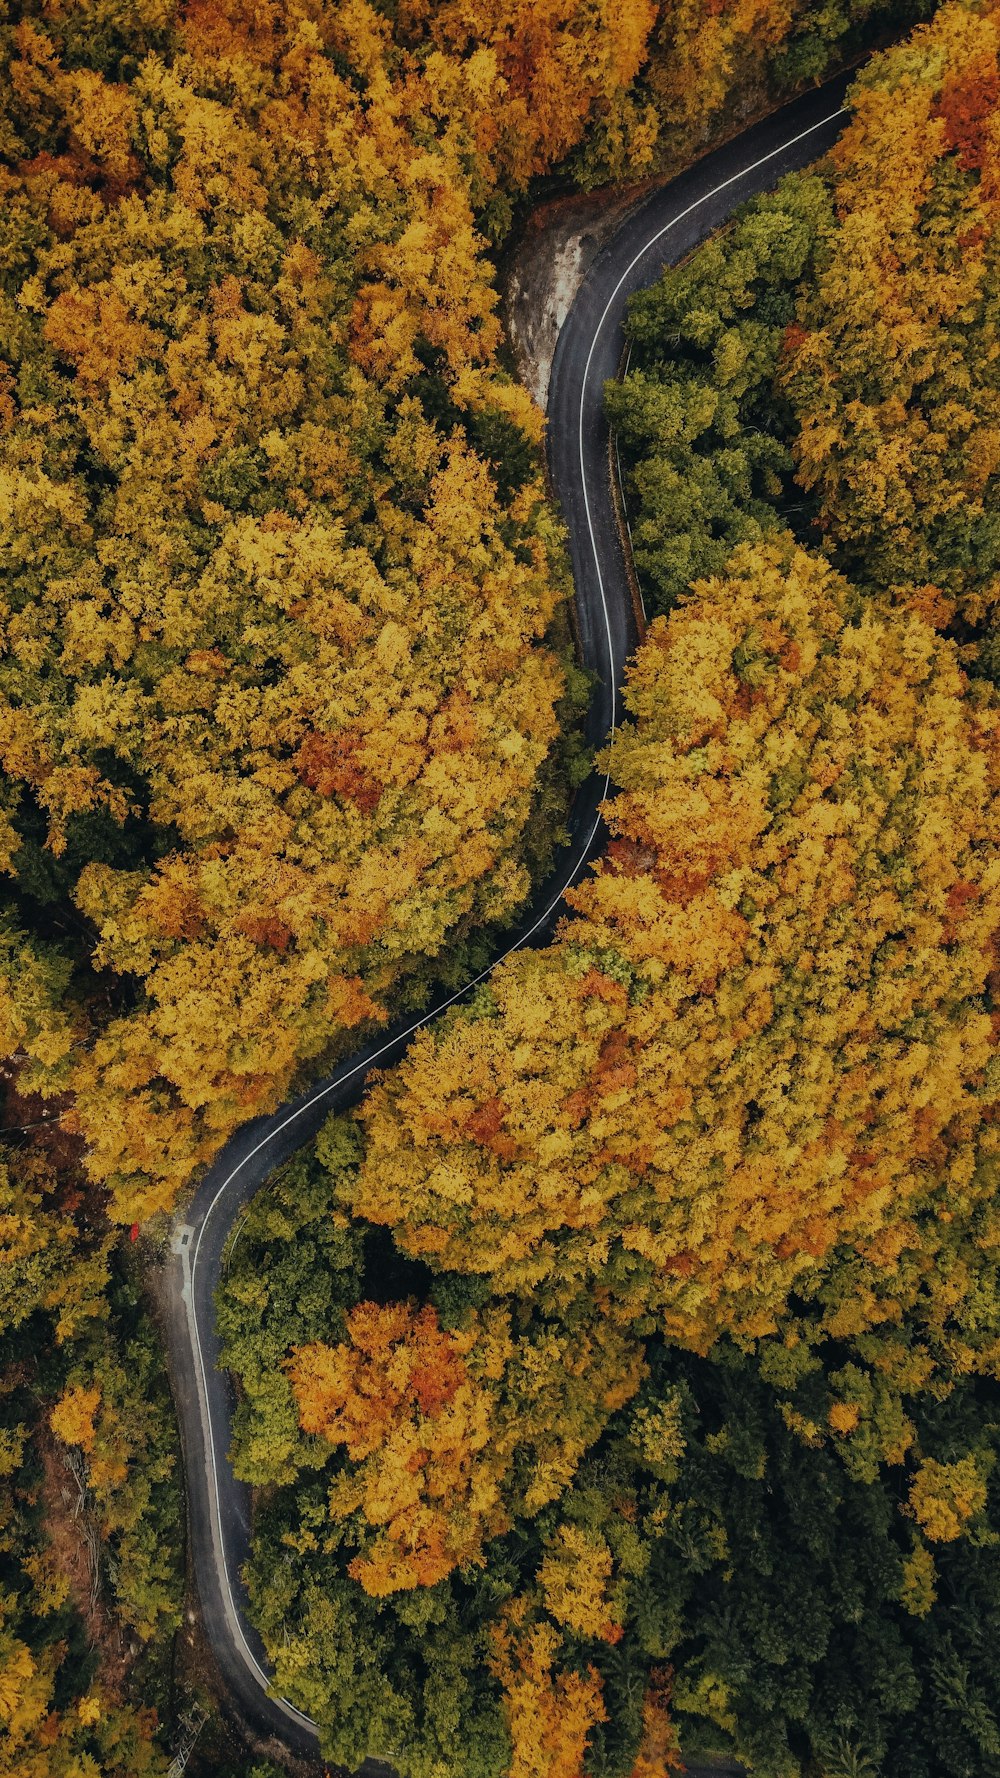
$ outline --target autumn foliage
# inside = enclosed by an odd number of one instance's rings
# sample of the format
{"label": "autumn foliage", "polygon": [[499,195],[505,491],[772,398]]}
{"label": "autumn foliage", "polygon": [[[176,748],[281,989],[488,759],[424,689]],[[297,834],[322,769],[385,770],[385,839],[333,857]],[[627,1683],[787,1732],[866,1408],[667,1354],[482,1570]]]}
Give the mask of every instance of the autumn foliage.
{"label": "autumn foliage", "polygon": [[994,257],[1000,201],[1000,146],[996,107],[1000,84],[1000,24],[995,7],[950,7],[914,37],[906,65],[891,88],[869,74],[857,83],[852,125],[831,156],[831,194],[836,219],[823,233],[815,278],[803,289],[777,380],[798,421],[792,444],[796,480],[815,502],[815,526],[836,561],[863,582],[938,598],[938,623],[956,612],[965,624],[981,624],[996,607],[999,566],[995,511],[1000,455],[1000,408],[992,374],[997,332]]}
{"label": "autumn foliage", "polygon": [[[995,384],[1000,65],[997,6],[953,4],[855,82],[851,123],[830,160],[765,200],[634,306],[632,374],[608,400],[632,486],[637,566],[658,615],[629,672],[627,721],[608,748],[610,845],[545,950],[511,958],[252,1208],[219,1311],[227,1358],[243,1377],[234,1462],[259,1493],[249,1596],[281,1690],[320,1723],[324,1754],[351,1768],[383,1750],[414,1778],[661,1778],[685,1757],[738,1758],[758,1774],[987,1772],[1000,1757],[996,1387],[1000,1349],[997,1108],[999,414]],[[21,1092],[42,1091],[86,1161],[72,1190],[27,1149],[0,1170],[0,1556],[0,1770],[41,1778],[163,1770],[155,1715],[67,1675],[90,1657],[42,1520],[39,1452],[77,1479],[105,1593],[136,1648],[179,1623],[180,1504],[165,1385],[127,1251],[116,1247],[95,1184],[126,1223],[167,1208],[230,1132],[398,1007],[520,906],[561,816],[566,572],[541,473],[541,418],[508,371],[491,260],[530,181],[553,170],[584,185],[660,171],[925,4],[780,0],[398,0],[38,1],[0,18],[0,871],[0,1048]]]}
{"label": "autumn foliage", "polygon": [[404,0],[392,19],[367,1],[271,0],[104,7],[98,29],[79,0],[17,11],[3,28],[0,550],[6,585],[0,705],[0,856],[13,888],[8,930],[21,956],[3,975],[0,1030],[40,1086],[71,1089],[93,1176],[110,1184],[123,1221],[163,1208],[239,1122],[274,1105],[306,1065],[342,1046],[476,926],[509,917],[527,893],[537,834],[557,818],[557,709],[564,684],[551,630],[563,579],[539,470],[540,416],[500,364],[501,329],[485,238],[500,238],[526,181],[570,155],[579,179],[637,174],[690,149],[720,117],[734,88],[752,95],[819,66],[872,9],[855,0],[834,20],[764,0],[728,7],[493,0],[472,12],[447,0]]}
{"label": "autumn foliage", "polygon": [[626,700],[636,720],[617,737],[608,763],[619,791],[608,813],[614,838],[596,880],[573,894],[577,911],[553,951],[514,958],[492,978],[493,1018],[460,1017],[420,1038],[397,1076],[375,1090],[364,1111],[369,1150],[349,1200],[354,1213],[390,1223],[401,1246],[437,1266],[488,1275],[498,1289],[563,1293],[598,1280],[635,1313],[657,1313],[672,1336],[704,1346],[722,1330],[766,1334],[788,1294],[845,1242],[874,1265],[892,1265],[915,1237],[908,1216],[948,1179],[974,1195],[993,1093],[993,1025],[982,1004],[1000,912],[996,712],[969,695],[953,649],[916,615],[868,608],[830,569],[803,554],[757,551],[735,556],[727,578],[702,585],[668,624],[654,625],[631,673]]}
{"label": "autumn foliage", "polygon": [[[140,1650],[168,1646],[180,1619],[183,1576],[178,1558],[181,1500],[172,1406],[156,1339],[122,1273],[121,1254],[53,1119],[31,1147],[5,1148],[0,1169],[0,1530],[0,1771],[14,1778],[80,1778],[83,1773],[165,1774],[169,1763],[154,1702],[129,1702],[122,1683]],[[4,1095],[5,1119],[17,1115],[7,1082]],[[47,1141],[61,1162],[58,1173],[46,1155]]]}
{"label": "autumn foliage", "polygon": [[556,734],[562,670],[545,638],[557,604],[555,526],[541,499],[537,413],[497,363],[496,299],[473,213],[459,67],[401,50],[370,7],[188,6],[122,79],[60,61],[60,21],[24,21],[6,32],[5,266],[0,548],[5,566],[5,665],[0,694],[3,848],[19,918],[44,931],[54,908],[75,937],[76,982],[62,981],[34,934],[6,979],[8,1045],[25,1047],[39,1082],[71,1086],[93,1176],[111,1182],[126,1220],[165,1205],[235,1124],[275,1102],[303,1063],[384,1010],[395,986],[473,924],[508,916],[526,894],[525,833]]}
{"label": "autumn foliage", "polygon": [[[348,1340],[300,1346],[288,1367],[302,1429],[331,1447],[326,1501],[347,1577],[409,1619],[400,1598],[418,1586],[472,1588],[511,1743],[509,1772],[576,1772],[591,1737],[608,1732],[642,1775],[678,1756],[672,1713],[654,1689],[639,1715],[605,1693],[622,1662],[660,1659],[683,1642],[672,1588],[691,1587],[717,1562],[725,1610],[735,1561],[750,1570],[761,1505],[708,1509],[733,1467],[753,1488],[775,1487],[774,1423],[789,1442],[789,1495],[804,1450],[846,1480],[840,1538],[852,1513],[891,1548],[869,1609],[921,1620],[936,1610],[936,1551],[983,1533],[993,1455],[970,1391],[995,1387],[998,1340],[994,1020],[990,1011],[1000,907],[996,702],[961,670],[957,647],[915,610],[864,597],[822,559],[786,542],[738,549],[725,576],[699,583],[670,618],[654,623],[629,675],[627,722],[611,747],[610,848],[549,949],[508,959],[470,1008],[427,1032],[363,1104],[361,1154],[332,1129],[321,1143],[341,1221],[385,1224],[450,1315],[409,1302],[347,1310]],[[750,1706],[731,1647],[705,1674],[683,1667],[673,1694],[680,1720],[747,1752],[782,1741],[775,1680],[770,1705]],[[679,1385],[677,1346],[710,1356]],[[519,1588],[497,1622],[492,1588],[509,1589],[514,1565]],[[793,1658],[783,1630],[768,1629],[778,1668]],[[751,1351],[759,1368],[745,1420],[733,1392],[750,1387]],[[282,1675],[308,1657],[300,1640],[280,1657]],[[758,1628],[748,1580],[745,1632],[753,1646]],[[924,1402],[947,1402],[944,1436]]]}
{"label": "autumn foliage", "polygon": [[[320,1711],[341,1758],[357,1746],[348,1679],[308,1646],[322,1607],[351,1622],[394,1688],[379,1721],[407,1722],[415,1768],[573,1778],[590,1769],[655,1778],[687,1759],[734,1757],[760,1773],[878,1771],[902,1778],[986,1767],[1000,1744],[994,1655],[980,1632],[995,1579],[1000,1233],[996,1210],[1000,765],[996,669],[995,114],[1000,81],[995,8],[957,6],[863,73],[835,156],[761,203],[635,305],[633,370],[609,402],[632,480],[639,567],[660,608],[628,672],[625,721],[607,749],[609,845],[546,948],[508,957],[470,1002],[423,1032],[360,1106],[352,1136],[335,1120],[317,1145],[337,1228],[378,1257],[379,1305],[345,1295],[342,1324],[297,1337],[286,1367],[298,1428],[255,1380],[258,1462],[273,1412],[276,1513],[295,1574],[263,1533],[254,1554],[254,1606],[283,1681]],[[704,36],[758,26],[764,56],[782,39],[775,15],[750,7],[701,10]],[[473,1745],[454,1728],[464,1710],[478,1725]],[[322,1506],[306,1477],[322,1463]]]}
{"label": "autumn foliage", "polygon": [[558,1670],[555,1660],[559,1649],[559,1637],[551,1625],[525,1622],[523,1612],[515,1609],[494,1634],[491,1667],[503,1686],[506,1716],[512,1741],[511,1778],[577,1778],[583,1769],[590,1730],[605,1717],[599,1673],[591,1667],[583,1674]]}
{"label": "autumn foliage", "polygon": [[[444,1331],[432,1306],[360,1304],[347,1315],[345,1343],[307,1345],[294,1351],[287,1367],[302,1428],[336,1449],[342,1447],[349,1462],[332,1483],[328,1502],[333,1519],[360,1527],[363,1550],[348,1569],[369,1594],[378,1595],[435,1583],[458,1566],[481,1561],[486,1543],[511,1527],[515,1511],[534,1513],[561,1492],[590,1444],[637,1386],[643,1369],[637,1343],[599,1321],[589,1328],[582,1317],[568,1328],[537,1328],[528,1339],[512,1337],[511,1316],[502,1309],[469,1320],[461,1330]],[[594,1612],[601,1598],[600,1588],[589,1604],[565,1605],[571,1617]]]}
{"label": "autumn foliage", "polygon": [[[335,1446],[343,1445],[354,1468],[334,1485],[330,1509],[338,1517],[359,1509],[377,1532],[374,1544],[349,1567],[369,1593],[432,1584],[458,1563],[478,1557],[484,1538],[508,1527],[485,1452],[491,1434],[488,1387],[470,1373],[466,1360],[476,1341],[476,1329],[460,1335],[443,1333],[432,1310],[362,1304],[348,1316],[349,1343],[341,1347],[305,1347],[293,1355],[290,1373],[303,1428]],[[503,1349],[485,1363],[495,1374]]]}

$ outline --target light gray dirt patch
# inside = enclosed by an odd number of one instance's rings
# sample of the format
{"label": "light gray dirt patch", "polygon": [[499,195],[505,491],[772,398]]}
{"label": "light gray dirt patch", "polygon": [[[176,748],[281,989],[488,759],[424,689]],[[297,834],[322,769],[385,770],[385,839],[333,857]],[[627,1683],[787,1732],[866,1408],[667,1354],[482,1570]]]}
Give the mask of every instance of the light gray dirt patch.
{"label": "light gray dirt patch", "polygon": [[537,207],[529,219],[522,238],[509,263],[504,282],[504,318],[520,377],[542,411],[546,410],[549,379],[557,337],[587,271],[624,216],[649,192],[656,180],[624,188],[616,187],[552,200]]}

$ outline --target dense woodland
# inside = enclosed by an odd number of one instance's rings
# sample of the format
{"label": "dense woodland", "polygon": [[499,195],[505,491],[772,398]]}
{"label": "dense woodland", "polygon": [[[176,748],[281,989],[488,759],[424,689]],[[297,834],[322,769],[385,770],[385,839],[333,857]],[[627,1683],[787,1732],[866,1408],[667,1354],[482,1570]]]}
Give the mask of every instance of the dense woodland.
{"label": "dense woodland", "polygon": [[[629,681],[630,722],[612,747],[614,845],[550,951],[512,961],[257,1204],[220,1313],[243,1387],[238,1464],[260,1487],[253,1597],[284,1688],[321,1720],[334,1759],[382,1745],[413,1775],[659,1778],[683,1749],[738,1747],[764,1772],[931,1774],[1000,1770],[991,1489],[997,1308],[992,1120],[996,798],[995,273],[1000,80],[993,6],[955,6],[860,77],[852,127],[830,165],[787,185],[635,306],[633,375],[608,402],[624,448],[652,628]],[[230,1132],[443,975],[459,982],[543,872],[583,760],[560,525],[543,492],[540,416],[516,380],[501,332],[493,262],[535,192],[669,171],[749,114],[933,11],[929,1],[655,0],[258,0],[38,0],[0,6],[0,1029],[3,1055],[0,1186],[0,1774],[72,1778],[165,1772],[185,1681],[172,1646],[183,1609],[183,1477],[148,1286],[167,1213]],[[248,1775],[218,1743],[202,1770]]]}
{"label": "dense woodland", "polygon": [[827,163],[787,183],[634,305],[632,372],[608,403],[625,451],[639,565],[654,618],[629,674],[626,722],[609,749],[611,846],[548,949],[510,958],[467,1005],[420,1033],[404,1062],[263,1194],[224,1293],[224,1332],[244,1386],[237,1464],[261,1490],[252,1597],[282,1688],[326,1726],[332,1758],[389,1750],[415,1778],[474,1772],[477,1778],[654,1778],[685,1756],[734,1754],[766,1778],[977,1778],[1000,1770],[997,1592],[1000,1333],[996,1027],[1000,906],[1000,707],[997,696],[997,280],[1000,203],[1000,8],[953,4],[860,76],[848,129]]}
{"label": "dense woodland", "polygon": [[[555,519],[542,497],[539,414],[503,365],[488,245],[529,179],[575,148],[594,109],[606,131],[630,125],[629,168],[648,170],[667,92],[690,88],[674,129],[690,145],[711,127],[742,32],[760,53],[769,6],[740,7],[701,37],[684,7],[658,21],[671,46],[630,99],[627,91],[655,40],[652,6],[619,8],[498,6],[475,41],[459,7],[402,7],[395,23],[368,4],[168,5],[110,9],[95,37],[90,3],[29,6],[6,26],[2,448],[6,650],[0,694],[2,852],[12,891],[3,975],[3,1040],[40,1090],[69,1089],[90,1176],[109,1185],[122,1221],[160,1211],[238,1123],[279,1101],[298,1071],[371,1019],[442,956],[460,970],[465,935],[514,913],[529,889],[530,833],[558,828],[560,793],[553,755],[566,683],[554,618],[566,585]],[[772,31],[813,72],[822,47],[780,7]]]}

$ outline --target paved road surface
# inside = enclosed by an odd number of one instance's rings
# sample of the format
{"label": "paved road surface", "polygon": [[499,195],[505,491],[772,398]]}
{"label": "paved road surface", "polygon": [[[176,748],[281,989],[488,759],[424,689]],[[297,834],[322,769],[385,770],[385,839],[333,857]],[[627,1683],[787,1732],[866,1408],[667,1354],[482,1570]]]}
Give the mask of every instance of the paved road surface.
{"label": "paved road surface", "polygon": [[[602,411],[603,383],[617,373],[622,351],[622,322],[628,298],[725,221],[740,202],[775,185],[783,172],[806,165],[829,147],[843,126],[841,79],[782,109],[650,196],[628,217],[591,268],[559,337],[549,391],[549,456],[553,480],[569,531],[581,654],[597,678],[587,720],[587,745],[596,750],[617,724],[625,663],[636,641],[625,570],[610,492],[606,427]],[[249,1123],[230,1140],[201,1182],[174,1232],[167,1280],[171,1366],[184,1450],[191,1549],[205,1626],[234,1710],[255,1732],[277,1735],[295,1754],[317,1756],[314,1725],[285,1700],[269,1695],[267,1658],[246,1614],[246,1596],[240,1577],[250,1542],[249,1491],[235,1480],[228,1462],[233,1398],[229,1377],[219,1370],[213,1300],[226,1238],[241,1210],[274,1168],[312,1138],[328,1114],[357,1102],[369,1067],[391,1065],[403,1054],[414,1031],[462,996],[443,996],[419,1021],[408,1020],[381,1034],[327,1078],[268,1118]],[[504,951],[548,940],[565,889],[581,876],[604,844],[600,810],[608,781],[595,773],[577,793],[569,825],[570,842],[519,932],[508,940]],[[373,1757],[363,1768],[371,1776],[389,1769]]]}

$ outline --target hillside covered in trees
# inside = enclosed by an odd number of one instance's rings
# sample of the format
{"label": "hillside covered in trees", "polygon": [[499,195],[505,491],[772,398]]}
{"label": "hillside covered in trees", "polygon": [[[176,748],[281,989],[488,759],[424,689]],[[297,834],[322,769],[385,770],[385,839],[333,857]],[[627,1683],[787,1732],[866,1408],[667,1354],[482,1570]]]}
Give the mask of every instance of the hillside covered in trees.
{"label": "hillside covered in trees", "polygon": [[43,1091],[69,1089],[91,1176],[109,1184],[123,1221],[164,1208],[237,1123],[279,1101],[298,1071],[448,960],[456,972],[470,931],[511,916],[527,894],[532,834],[557,829],[566,762],[553,759],[566,690],[556,606],[566,587],[555,521],[542,496],[539,415],[503,366],[488,248],[528,182],[586,140],[590,174],[643,170],[705,137],[739,71],[748,86],[819,71],[873,11],[856,3],[832,29],[780,5],[701,8],[497,6],[475,32],[458,6],[401,5],[394,21],[368,3],[149,4],[99,9],[69,1],[10,9],[4,32],[3,559],[6,645],[0,701],[4,865],[10,885],[1,1039]]}
{"label": "hillside covered in trees", "polygon": [[236,1464],[260,1491],[251,1596],[282,1689],[322,1724],[331,1758],[387,1749],[414,1778],[454,1772],[482,1778],[652,1778],[691,1757],[733,1755],[767,1778],[974,1778],[1000,1769],[997,1597],[1000,1302],[997,1170],[1000,714],[994,677],[997,278],[1000,205],[1000,10],[955,2],[859,76],[849,125],[829,161],[783,186],[634,304],[631,374],[607,399],[625,453],[637,557],[654,619],[628,676],[628,719],[609,750],[611,845],[548,949],[507,959],[471,1001],[417,1036],[406,1059],[257,1199],[219,1308],[231,1362],[243,1381]]}
{"label": "hillside covered in trees", "polygon": [[[982,1772],[996,1758],[990,1396],[993,1354],[990,937],[995,902],[990,457],[997,73],[991,8],[950,8],[929,36],[865,75],[838,165],[785,191],[635,310],[636,368],[615,415],[634,485],[641,574],[666,607],[707,574],[683,620],[653,631],[631,677],[632,724],[615,746],[615,846],[555,948],[509,968],[254,1208],[222,1315],[243,1388],[239,1464],[261,1488],[253,1597],[282,1684],[322,1721],[333,1755],[351,1761],[380,1738],[414,1774],[660,1775],[682,1744],[753,1748],[763,1770],[854,1770]],[[183,1473],[149,1290],[166,1216],[226,1137],[443,975],[460,982],[542,873],[583,761],[560,524],[543,487],[541,418],[511,372],[492,264],[543,178],[583,187],[675,169],[746,117],[932,11],[931,0],[615,0],[9,0],[0,6],[0,1397],[0,1774],[69,1778],[165,1773],[200,1652],[179,1656],[184,1584]],[[274,1778],[209,1736],[203,1773]],[[662,414],[698,386],[705,425],[672,431]],[[704,503],[679,543],[669,476]],[[853,350],[860,395],[831,377],[831,356]],[[739,247],[774,214],[784,247]],[[693,319],[709,286],[731,297],[731,312]],[[893,185],[898,268],[880,258]],[[887,334],[870,339],[873,266]]]}

